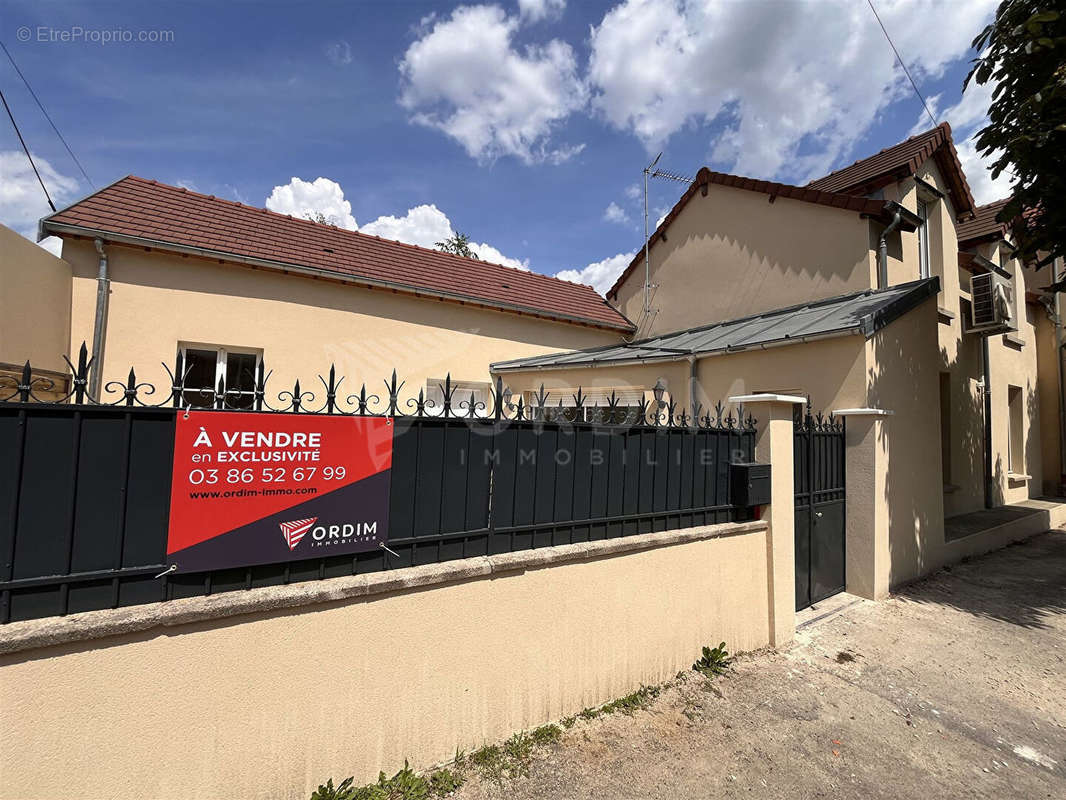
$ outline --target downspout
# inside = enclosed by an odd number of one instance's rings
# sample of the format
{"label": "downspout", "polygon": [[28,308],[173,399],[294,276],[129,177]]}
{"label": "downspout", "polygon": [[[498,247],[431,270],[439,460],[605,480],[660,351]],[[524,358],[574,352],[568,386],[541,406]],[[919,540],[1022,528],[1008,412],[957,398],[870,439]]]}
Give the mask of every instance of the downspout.
{"label": "downspout", "polygon": [[693,415],[693,424],[698,424],[698,419],[695,418],[697,406],[697,361],[693,355],[688,358],[689,364],[689,410],[691,415]]}
{"label": "downspout", "polygon": [[879,284],[878,288],[886,288],[888,285],[887,270],[887,238],[889,234],[896,230],[902,221],[902,216],[899,210],[894,210],[891,222],[882,230],[879,241],[879,274],[878,276]]}
{"label": "downspout", "polygon": [[982,383],[984,418],[984,504],[986,509],[994,508],[994,499],[995,489],[992,470],[992,432],[990,374],[989,336],[982,336],[982,368],[983,372]]}
{"label": "downspout", "polygon": [[[1061,491],[1066,484],[1066,392],[1063,381],[1063,355],[1064,341],[1061,304],[1059,291],[1054,293],[1054,321],[1055,327],[1056,361],[1058,384],[1060,468],[1060,476],[1059,487]],[[1058,282],[1062,277],[1064,273],[1059,271],[1054,261],[1052,267],[1053,282]]]}
{"label": "downspout", "polygon": [[108,309],[109,291],[108,259],[101,238],[95,238],[94,243],[99,259],[98,266],[97,291],[92,351],[92,368],[90,374],[88,393],[91,398],[98,400],[100,385]]}

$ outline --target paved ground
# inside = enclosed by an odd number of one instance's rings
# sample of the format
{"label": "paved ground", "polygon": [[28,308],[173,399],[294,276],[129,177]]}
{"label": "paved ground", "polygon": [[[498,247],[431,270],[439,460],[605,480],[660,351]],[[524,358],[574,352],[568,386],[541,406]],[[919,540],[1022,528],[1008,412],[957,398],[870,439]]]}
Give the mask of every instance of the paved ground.
{"label": "paved ground", "polygon": [[458,793],[465,800],[496,798],[907,798],[913,800],[973,797],[1066,798],[1066,531],[1055,531],[940,573],[881,604],[860,601],[799,631],[796,643],[788,653],[759,653],[740,658],[731,674],[708,685],[693,672],[641,712],[577,722],[554,747],[534,760],[528,777],[500,784],[474,779]]}

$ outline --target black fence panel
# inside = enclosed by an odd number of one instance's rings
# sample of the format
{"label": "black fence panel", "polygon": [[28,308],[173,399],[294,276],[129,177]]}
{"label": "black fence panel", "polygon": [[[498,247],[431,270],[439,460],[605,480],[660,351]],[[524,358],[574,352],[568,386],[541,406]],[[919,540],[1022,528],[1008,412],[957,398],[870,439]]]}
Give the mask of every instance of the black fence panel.
{"label": "black fence panel", "polygon": [[844,590],[846,585],[845,562],[845,485],[845,457],[846,447],[844,422],[820,415],[812,416],[808,407],[807,413],[797,421],[794,434],[795,569],[796,591],[796,609],[801,610]]}
{"label": "black fence panel", "polygon": [[[221,383],[205,397],[203,407],[239,414],[254,411],[394,417],[388,547],[374,552],[188,574],[164,574],[176,416],[188,407],[189,390],[178,377],[188,374],[177,364],[170,393],[153,405],[144,401],[155,391],[131,374],[125,383],[107,385],[119,398],[108,404],[88,395],[90,363],[82,351],[77,367],[71,366],[70,390],[56,402],[43,402],[37,392],[57,390],[25,368],[20,379],[0,386],[0,623],[356,574],[478,556],[752,518],[756,510],[729,506],[729,463],[754,460],[755,420],[740,409],[727,415],[720,403],[712,412],[689,417],[657,398],[636,411],[619,409],[613,398],[587,422],[581,394],[553,406],[543,388],[528,405],[496,382],[491,405],[458,396],[446,379],[440,405],[419,396],[403,403],[398,395],[403,383],[393,374],[380,397],[365,388],[342,401],[334,371],[320,381],[325,391],[322,401],[298,384],[280,394],[281,408],[266,403],[266,367],[258,366],[251,389],[237,397]],[[245,405],[249,394],[255,395],[249,409],[231,407],[231,400]]]}

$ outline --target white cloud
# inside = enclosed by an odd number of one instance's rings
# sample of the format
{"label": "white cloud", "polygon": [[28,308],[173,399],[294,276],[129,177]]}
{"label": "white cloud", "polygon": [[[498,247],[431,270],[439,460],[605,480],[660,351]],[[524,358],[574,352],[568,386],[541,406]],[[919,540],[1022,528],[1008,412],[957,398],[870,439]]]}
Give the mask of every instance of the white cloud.
{"label": "white cloud", "polygon": [[310,215],[322,214],[336,226],[350,230],[359,229],[356,220],[352,215],[350,202],[345,200],[343,191],[338,183],[327,178],[319,177],[312,181],[306,181],[294,176],[288,184],[275,186],[265,204],[267,209],[300,218],[306,218]]}
{"label": "white cloud", "polygon": [[[339,183],[323,177],[310,182],[293,177],[289,184],[275,186],[266,203],[267,209],[305,219],[310,214],[321,213],[340,227],[383,238],[434,249],[436,242],[450,238],[455,232],[448,216],[433,204],[423,204],[410,209],[402,216],[384,215],[360,227],[351,213],[351,203],[345,199],[343,190]],[[481,260],[527,270],[529,261],[507,256],[490,244],[471,242],[471,248]]]}
{"label": "white cloud", "polygon": [[[37,226],[39,219],[52,213],[39,182],[22,151],[0,151],[0,223],[31,240],[36,240]],[[78,181],[57,171],[46,159],[34,154],[34,161],[57,208],[61,208],[70,202],[79,186]],[[39,243],[43,247],[58,256],[61,248],[61,239],[50,237]]]}
{"label": "white cloud", "polygon": [[352,53],[350,44],[347,41],[341,40],[330,44],[325,48],[326,58],[335,66],[344,66],[352,63]]}
{"label": "white cloud", "polygon": [[562,15],[566,5],[566,0],[518,0],[520,18],[534,22],[546,19],[556,19]]}
{"label": "white cloud", "polygon": [[614,202],[611,202],[605,210],[603,217],[605,221],[622,224],[628,224],[630,219],[626,211]]}
{"label": "white cloud", "polygon": [[[594,90],[593,106],[612,126],[635,133],[652,153],[683,127],[719,119],[727,122],[726,134],[709,146],[713,157],[732,171],[758,176],[782,176],[798,182],[823,174],[844,156],[855,155],[855,145],[889,104],[902,99],[917,102],[867,4],[843,0],[779,3],[716,3],[709,0],[627,0],[607,13],[592,31],[589,81]],[[918,81],[936,77],[967,52],[972,38],[994,11],[995,0],[975,0],[965,3],[942,0],[919,7],[899,0],[879,4],[880,15]]]}
{"label": "white cloud", "polygon": [[571,269],[558,272],[555,277],[563,280],[590,285],[601,295],[605,295],[617,278],[633,259],[636,251],[627,253],[621,253],[597,262],[594,262],[579,270]]}
{"label": "white cloud", "polygon": [[399,66],[403,83],[400,101],[416,123],[440,130],[460,143],[470,156],[484,162],[511,155],[528,164],[546,161],[558,163],[580,152],[580,145],[560,146],[551,141],[554,128],[572,112],[585,106],[588,94],[578,72],[573,49],[556,38],[543,45],[515,46],[514,39],[521,18],[507,15],[499,6],[460,6],[447,18],[427,21],[427,31],[408,48]]}
{"label": "white cloud", "polygon": [[[1011,177],[1006,171],[993,180],[989,167],[994,159],[981,156],[976,149],[975,134],[988,123],[988,109],[991,102],[994,84],[979,85],[972,82],[964,92],[959,102],[941,112],[937,111],[940,96],[929,98],[931,110],[940,120],[948,122],[951,126],[958,156],[976,202],[981,205],[1009,196]],[[911,131],[912,135],[928,129],[931,123],[923,111]]]}

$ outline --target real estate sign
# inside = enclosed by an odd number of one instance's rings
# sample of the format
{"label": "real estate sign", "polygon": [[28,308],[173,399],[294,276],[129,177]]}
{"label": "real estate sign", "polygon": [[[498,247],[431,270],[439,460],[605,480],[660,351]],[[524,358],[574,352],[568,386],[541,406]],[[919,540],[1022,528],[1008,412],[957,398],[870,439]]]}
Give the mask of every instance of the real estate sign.
{"label": "real estate sign", "polygon": [[167,563],[182,573],[349,554],[381,547],[387,540],[393,428],[391,419],[290,414],[195,411],[177,415],[167,552]]}

